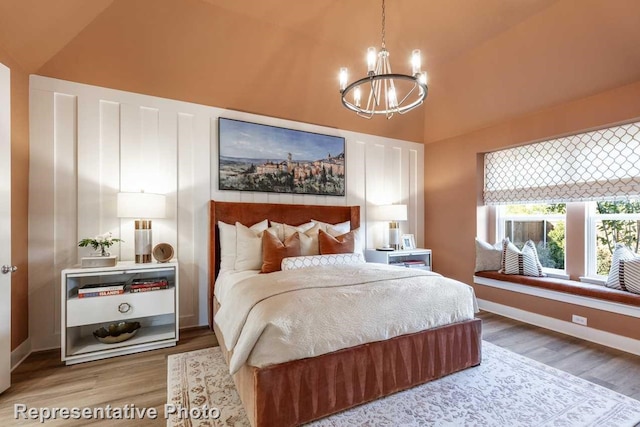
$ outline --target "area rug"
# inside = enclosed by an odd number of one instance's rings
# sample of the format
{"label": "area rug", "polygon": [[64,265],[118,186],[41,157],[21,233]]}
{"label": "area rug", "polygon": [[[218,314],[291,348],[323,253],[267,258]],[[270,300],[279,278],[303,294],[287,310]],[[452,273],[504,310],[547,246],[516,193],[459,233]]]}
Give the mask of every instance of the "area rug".
{"label": "area rug", "polygon": [[[351,409],[311,423],[315,427],[338,426],[527,426],[607,426],[616,427],[640,425],[640,402],[567,373],[519,355],[484,341],[481,365]],[[168,362],[168,403],[179,407],[195,409],[190,418],[173,415],[167,421],[169,427],[250,426],[219,347],[172,355]],[[203,408],[216,408],[220,413],[209,413],[207,418],[197,410]]]}

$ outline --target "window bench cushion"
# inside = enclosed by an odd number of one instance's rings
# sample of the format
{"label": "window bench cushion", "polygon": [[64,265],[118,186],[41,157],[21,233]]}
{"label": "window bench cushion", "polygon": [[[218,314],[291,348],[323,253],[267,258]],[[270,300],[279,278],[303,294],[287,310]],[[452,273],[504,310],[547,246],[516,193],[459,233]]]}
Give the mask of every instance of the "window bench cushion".
{"label": "window bench cushion", "polygon": [[542,288],[577,295],[605,300],[633,306],[640,307],[640,294],[636,294],[624,291],[608,288],[604,286],[585,283],[575,281],[545,277],[534,277],[518,275],[508,275],[500,273],[497,271],[483,271],[475,273],[475,276]]}

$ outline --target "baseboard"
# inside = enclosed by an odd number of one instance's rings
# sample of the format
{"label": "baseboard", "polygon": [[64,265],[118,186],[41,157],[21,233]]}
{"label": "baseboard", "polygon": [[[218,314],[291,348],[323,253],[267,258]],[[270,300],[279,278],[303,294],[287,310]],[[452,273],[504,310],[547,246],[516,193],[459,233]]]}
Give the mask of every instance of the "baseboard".
{"label": "baseboard", "polygon": [[32,352],[50,350],[60,348],[60,342],[61,338],[60,333],[50,335],[30,336],[32,344]]}
{"label": "baseboard", "polygon": [[22,342],[16,349],[11,352],[11,372],[16,368],[32,353],[31,340],[32,339],[28,338]]}
{"label": "baseboard", "polygon": [[569,322],[534,313],[482,299],[478,299],[478,304],[480,309],[534,325],[603,345],[637,355],[640,355],[640,340],[637,340]]}

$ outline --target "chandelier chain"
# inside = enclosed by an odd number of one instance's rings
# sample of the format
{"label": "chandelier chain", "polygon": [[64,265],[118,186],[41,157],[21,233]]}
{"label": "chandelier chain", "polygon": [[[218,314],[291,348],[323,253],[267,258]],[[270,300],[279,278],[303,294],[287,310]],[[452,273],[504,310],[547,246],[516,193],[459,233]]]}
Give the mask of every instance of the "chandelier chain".
{"label": "chandelier chain", "polygon": [[385,2],[386,1],[382,0],[382,46],[381,44],[382,49],[386,49],[385,42]]}

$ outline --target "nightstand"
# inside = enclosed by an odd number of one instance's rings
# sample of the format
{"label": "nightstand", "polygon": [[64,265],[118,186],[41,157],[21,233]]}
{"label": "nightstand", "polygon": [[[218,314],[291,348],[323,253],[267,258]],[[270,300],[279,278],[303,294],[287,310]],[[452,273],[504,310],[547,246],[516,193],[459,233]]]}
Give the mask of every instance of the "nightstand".
{"label": "nightstand", "polygon": [[[61,273],[61,358],[67,365],[177,345],[179,335],[178,292],[179,288],[178,271],[178,261],[165,263],[150,263],[138,264],[131,262],[120,262],[114,267],[80,268],[65,269]],[[135,279],[152,280],[166,278],[169,286],[165,289],[151,290],[144,292],[131,292],[126,288],[123,294],[79,298],[78,289],[88,284],[129,284]],[[99,342],[93,335],[94,330],[124,321],[137,321],[142,325],[133,337],[125,341],[107,344]]]}
{"label": "nightstand", "polygon": [[428,270],[432,270],[432,251],[428,249],[394,250],[396,251],[380,251],[373,249],[367,249],[365,252],[365,258],[367,262],[378,263]]}

